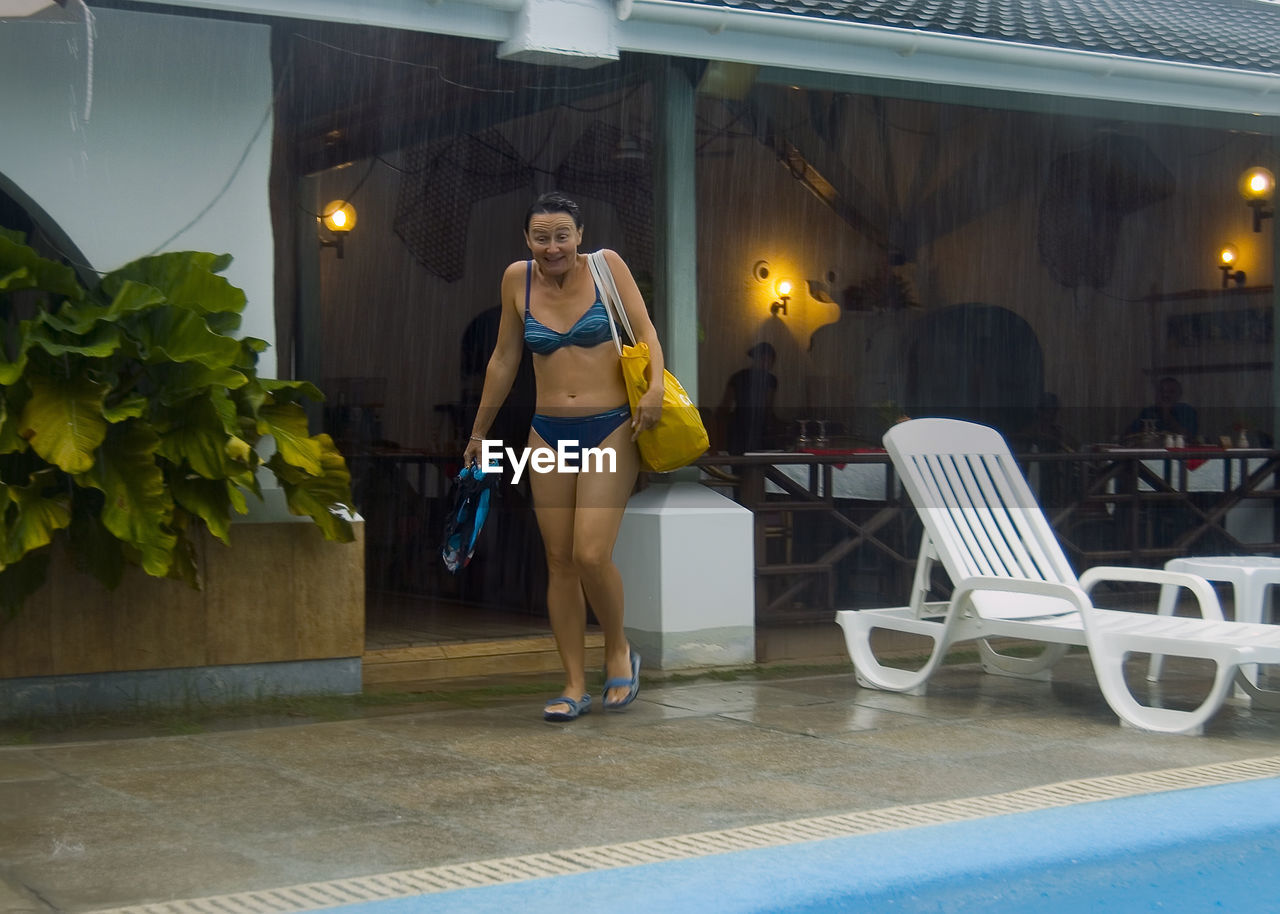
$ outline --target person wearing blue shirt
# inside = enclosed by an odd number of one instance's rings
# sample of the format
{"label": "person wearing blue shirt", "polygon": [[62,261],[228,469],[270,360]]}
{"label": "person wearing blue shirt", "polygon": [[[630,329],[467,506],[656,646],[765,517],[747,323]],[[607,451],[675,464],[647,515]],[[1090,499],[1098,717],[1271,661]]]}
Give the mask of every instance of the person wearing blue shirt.
{"label": "person wearing blue shirt", "polygon": [[1142,433],[1144,420],[1155,420],[1155,431],[1175,435],[1183,435],[1189,444],[1198,436],[1198,417],[1195,409],[1181,400],[1182,390],[1180,382],[1176,378],[1165,376],[1157,382],[1155,403],[1144,408],[1129,427],[1129,434]]}

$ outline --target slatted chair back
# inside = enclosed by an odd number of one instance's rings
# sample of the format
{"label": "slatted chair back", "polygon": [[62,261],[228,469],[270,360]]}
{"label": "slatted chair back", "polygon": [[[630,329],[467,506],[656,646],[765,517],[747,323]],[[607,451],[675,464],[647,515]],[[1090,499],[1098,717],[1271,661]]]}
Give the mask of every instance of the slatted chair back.
{"label": "slatted chair back", "polygon": [[[949,419],[920,419],[895,425],[885,436],[884,443],[925,528],[925,535],[953,583],[972,576],[992,576],[1075,584],[1077,577],[1005,440],[990,427]],[[990,612],[1005,618],[1064,611],[1064,606],[1046,606],[1041,599],[1010,600],[1006,594],[993,601],[978,595],[974,600],[985,616]]]}

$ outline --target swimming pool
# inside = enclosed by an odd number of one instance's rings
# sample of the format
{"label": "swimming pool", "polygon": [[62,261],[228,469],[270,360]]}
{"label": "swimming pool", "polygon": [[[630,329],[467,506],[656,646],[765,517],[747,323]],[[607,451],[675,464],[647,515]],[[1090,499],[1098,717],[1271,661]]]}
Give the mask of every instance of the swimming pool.
{"label": "swimming pool", "polygon": [[412,912],[560,914],[566,910],[639,914],[681,912],[789,912],[795,914],[844,911],[941,912],[1055,913],[1085,911],[1280,911],[1280,779],[1267,779],[1129,797],[951,823],[784,845],[334,907],[346,914],[408,914]]}

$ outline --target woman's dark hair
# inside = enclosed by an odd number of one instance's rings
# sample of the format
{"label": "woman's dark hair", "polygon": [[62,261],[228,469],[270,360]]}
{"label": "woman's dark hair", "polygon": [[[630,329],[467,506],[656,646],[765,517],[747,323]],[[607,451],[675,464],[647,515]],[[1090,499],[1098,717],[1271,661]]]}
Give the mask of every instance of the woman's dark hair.
{"label": "woman's dark hair", "polygon": [[527,231],[533,216],[539,214],[564,213],[570,215],[578,228],[582,227],[580,207],[577,203],[562,193],[555,190],[541,194],[528,209],[525,219],[525,230]]}

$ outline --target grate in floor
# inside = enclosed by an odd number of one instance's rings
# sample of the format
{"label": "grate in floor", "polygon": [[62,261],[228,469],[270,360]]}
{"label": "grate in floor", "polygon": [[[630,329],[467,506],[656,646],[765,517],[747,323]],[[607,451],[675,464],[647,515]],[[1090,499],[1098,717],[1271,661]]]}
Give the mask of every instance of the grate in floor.
{"label": "grate in floor", "polygon": [[992,795],[795,820],[567,851],[542,853],[188,900],[138,905],[101,911],[94,914],[288,914],[354,904],[644,864],[975,819],[1131,796],[1280,776],[1280,755],[1239,761],[1070,781]]}

